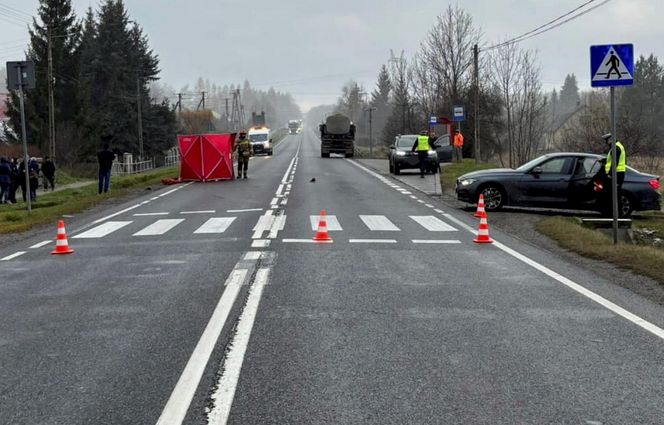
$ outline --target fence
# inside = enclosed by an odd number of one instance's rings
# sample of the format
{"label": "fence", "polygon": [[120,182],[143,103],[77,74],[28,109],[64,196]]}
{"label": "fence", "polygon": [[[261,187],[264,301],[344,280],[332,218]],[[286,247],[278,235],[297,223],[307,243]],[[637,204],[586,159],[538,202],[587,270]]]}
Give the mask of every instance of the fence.
{"label": "fence", "polygon": [[144,161],[132,162],[134,161],[121,162],[117,161],[113,163],[112,170],[112,175],[126,175],[139,173],[154,169],[155,167],[154,158]]}
{"label": "fence", "polygon": [[180,162],[180,156],[179,149],[172,149],[174,150],[170,150],[168,154],[164,157],[164,166],[167,167],[174,167],[179,166]]}

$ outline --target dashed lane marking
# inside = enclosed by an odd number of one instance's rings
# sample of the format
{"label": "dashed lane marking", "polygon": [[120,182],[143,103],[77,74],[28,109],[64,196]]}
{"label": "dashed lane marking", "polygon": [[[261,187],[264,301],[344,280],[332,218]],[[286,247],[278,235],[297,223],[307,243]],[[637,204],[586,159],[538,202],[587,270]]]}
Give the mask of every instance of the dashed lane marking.
{"label": "dashed lane marking", "polygon": [[253,248],[266,248],[270,246],[271,241],[269,240],[253,240],[251,246]]}
{"label": "dashed lane marking", "polygon": [[230,213],[235,213],[254,212],[259,212],[263,211],[263,208],[254,208],[250,209],[244,209],[228,210],[225,212]]}
{"label": "dashed lane marking", "polygon": [[15,253],[0,259],[0,261],[9,261],[16,258],[26,254],[26,251],[20,251]]}
{"label": "dashed lane marking", "polygon": [[184,211],[179,213],[185,215],[200,214],[215,214],[216,212],[216,210],[202,210],[200,211]]}
{"label": "dashed lane marking", "polygon": [[37,249],[52,243],[54,241],[48,240],[36,244],[29,247],[29,249]]}
{"label": "dashed lane marking", "polygon": [[461,240],[413,240],[411,241],[415,244],[461,244]]}
{"label": "dashed lane marking", "polygon": [[349,243],[358,244],[396,244],[398,240],[390,239],[349,239]]}
{"label": "dashed lane marking", "polygon": [[169,214],[169,212],[155,212],[153,213],[139,213],[133,214],[133,216],[138,217],[160,216],[170,215]]}

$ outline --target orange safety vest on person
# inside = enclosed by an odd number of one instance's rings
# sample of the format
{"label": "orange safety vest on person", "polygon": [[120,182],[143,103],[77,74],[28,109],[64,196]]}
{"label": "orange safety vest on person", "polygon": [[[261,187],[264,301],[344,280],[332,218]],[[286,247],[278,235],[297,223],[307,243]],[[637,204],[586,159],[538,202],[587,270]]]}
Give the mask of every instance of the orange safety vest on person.
{"label": "orange safety vest on person", "polygon": [[454,137],[454,142],[453,140],[454,147],[463,147],[464,142],[464,138],[462,134],[461,133],[457,133]]}

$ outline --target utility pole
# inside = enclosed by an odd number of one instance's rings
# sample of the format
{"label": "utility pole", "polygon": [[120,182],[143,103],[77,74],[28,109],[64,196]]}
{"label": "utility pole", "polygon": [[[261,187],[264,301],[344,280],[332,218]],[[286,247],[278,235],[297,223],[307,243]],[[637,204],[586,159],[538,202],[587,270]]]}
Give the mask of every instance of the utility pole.
{"label": "utility pole", "polygon": [[370,155],[372,155],[373,151],[373,144],[372,123],[372,115],[373,111],[377,109],[376,107],[370,107],[368,108],[369,116],[369,141]]}
{"label": "utility pole", "polygon": [[479,102],[480,98],[479,93],[479,48],[476,43],[473,48],[474,60],[474,79],[475,83],[474,104],[474,140],[475,160],[476,164],[480,164],[480,113]]}
{"label": "utility pole", "polygon": [[199,103],[197,107],[197,110],[201,109],[201,105],[203,110],[205,109],[205,96],[206,92],[204,91],[201,92],[202,96],[201,100]]}
{"label": "utility pole", "polygon": [[233,92],[231,116],[231,131],[238,132],[244,124],[244,107],[241,103],[241,94],[239,88]]}
{"label": "utility pole", "polygon": [[24,151],[24,166],[25,190],[28,192],[25,197],[26,199],[28,213],[31,214],[31,201],[29,171],[29,157],[28,152],[25,116],[24,94],[23,85],[23,69],[20,65],[17,67],[18,77],[18,85],[21,115],[22,140]]}
{"label": "utility pole", "polygon": [[49,119],[49,151],[52,160],[55,164],[56,151],[55,153],[55,128],[54,105],[54,87],[53,66],[52,43],[52,34],[50,26],[47,29],[47,39],[48,61],[48,73],[47,71],[48,85]]}
{"label": "utility pole", "polygon": [[178,101],[176,106],[178,110],[179,113],[183,112],[182,111],[182,93],[178,93],[177,95],[178,97]]}
{"label": "utility pole", "polygon": [[138,131],[139,153],[139,158],[142,162],[144,153],[143,148],[143,138],[142,115],[142,107],[141,88],[140,79],[141,78],[137,77],[137,105],[138,127]]}

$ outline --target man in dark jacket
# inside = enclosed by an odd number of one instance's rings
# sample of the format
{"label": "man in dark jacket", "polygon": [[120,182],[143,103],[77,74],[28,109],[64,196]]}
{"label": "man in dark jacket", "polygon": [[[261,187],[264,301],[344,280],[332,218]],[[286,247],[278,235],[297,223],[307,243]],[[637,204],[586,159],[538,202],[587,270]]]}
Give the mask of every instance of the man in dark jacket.
{"label": "man in dark jacket", "polygon": [[54,190],[55,170],[55,166],[53,162],[49,157],[45,157],[44,161],[41,168],[43,176],[44,191],[48,190],[50,184],[51,189]]}
{"label": "man in dark jacket", "polygon": [[103,149],[98,152],[97,155],[99,167],[99,176],[98,193],[101,194],[102,192],[107,193],[109,189],[112,165],[115,155],[109,148],[109,144],[104,144]]}
{"label": "man in dark jacket", "polygon": [[29,182],[30,188],[29,186],[30,197],[31,201],[36,201],[37,197],[37,190],[39,186],[39,179],[40,167],[38,162],[36,158],[32,157],[28,165],[29,177]]}
{"label": "man in dark jacket", "polygon": [[9,203],[9,195],[11,184],[11,168],[8,161],[5,157],[0,157],[0,204]]}
{"label": "man in dark jacket", "polygon": [[20,185],[20,179],[21,177],[19,173],[18,166],[18,162],[17,158],[13,158],[9,164],[12,172],[11,175],[11,183],[9,195],[9,202],[15,204],[16,202],[16,192]]}

